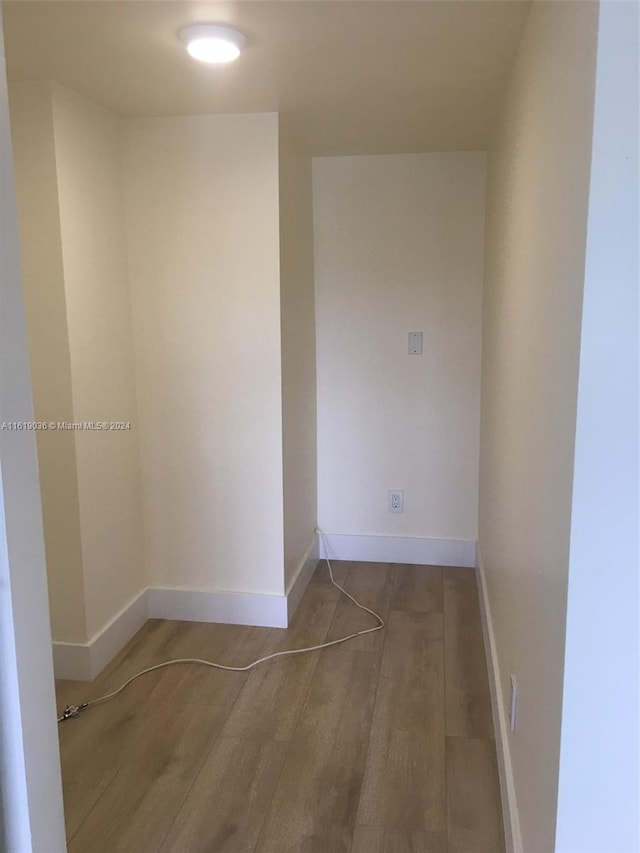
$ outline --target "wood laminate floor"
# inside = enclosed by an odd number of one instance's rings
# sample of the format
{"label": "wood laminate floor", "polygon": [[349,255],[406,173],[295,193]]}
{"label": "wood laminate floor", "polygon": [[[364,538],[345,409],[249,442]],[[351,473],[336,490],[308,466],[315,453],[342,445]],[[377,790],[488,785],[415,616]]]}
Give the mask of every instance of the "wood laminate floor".
{"label": "wood laminate floor", "polygon": [[[336,562],[335,578],[363,603],[384,615],[387,629],[330,649],[278,661],[242,674],[188,665],[173,666],[140,678],[117,698],[59,726],[68,844],[70,853],[398,853],[504,853],[504,841],[489,693],[474,570],[402,565]],[[330,584],[325,566],[320,564],[288,630],[150,620],[94,683],[57,682],[59,707],[108,693],[137,671],[172,657],[198,657],[238,665],[278,650],[320,643],[371,625],[373,620],[355,607]]]}

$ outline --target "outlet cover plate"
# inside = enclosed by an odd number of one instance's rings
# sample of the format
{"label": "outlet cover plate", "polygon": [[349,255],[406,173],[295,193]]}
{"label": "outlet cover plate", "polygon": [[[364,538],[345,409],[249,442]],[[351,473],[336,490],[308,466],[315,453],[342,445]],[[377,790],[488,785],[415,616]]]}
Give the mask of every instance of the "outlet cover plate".
{"label": "outlet cover plate", "polygon": [[403,513],[404,509],[404,492],[401,490],[388,490],[388,511],[392,513]]}

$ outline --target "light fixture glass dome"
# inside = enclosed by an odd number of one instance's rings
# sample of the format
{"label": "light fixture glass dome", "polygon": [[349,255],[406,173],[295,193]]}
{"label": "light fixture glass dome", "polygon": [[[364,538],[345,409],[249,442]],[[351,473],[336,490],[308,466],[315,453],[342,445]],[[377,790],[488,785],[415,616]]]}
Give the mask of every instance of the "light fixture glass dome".
{"label": "light fixture glass dome", "polygon": [[180,39],[186,44],[188,53],[194,58],[207,63],[227,63],[236,59],[240,54],[241,49],[246,41],[245,37],[241,32],[230,27],[212,24],[195,24],[184,27],[179,33]]}

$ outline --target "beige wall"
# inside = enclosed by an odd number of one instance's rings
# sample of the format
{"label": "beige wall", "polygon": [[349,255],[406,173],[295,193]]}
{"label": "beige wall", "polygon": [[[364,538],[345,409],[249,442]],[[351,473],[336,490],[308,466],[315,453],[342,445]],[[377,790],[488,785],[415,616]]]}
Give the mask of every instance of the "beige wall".
{"label": "beige wall", "polygon": [[[318,372],[318,494],[320,527],[331,533],[394,535],[476,540],[477,526],[478,442],[480,379],[480,355],[485,157],[481,152],[316,159],[314,163],[315,252]],[[387,490],[404,489],[405,507],[403,515],[387,512]],[[408,331],[424,332],[424,355],[408,356]]]}
{"label": "beige wall", "polygon": [[282,594],[295,576],[311,543],[316,522],[314,301],[310,159],[300,152],[288,125],[274,114],[119,121],[96,105],[56,84],[17,84],[14,127],[23,215],[36,403],[40,420],[132,422],[132,430],[39,433],[55,641],[85,643],[146,585]]}
{"label": "beige wall", "polygon": [[53,110],[62,249],[75,421],[131,422],[132,430],[75,432],[87,633],[90,638],[145,587],[143,557],[135,382],[131,313],[126,259],[120,142],[117,120],[110,113],[57,84],[53,88]]}
{"label": "beige wall", "polygon": [[584,271],[597,18],[597,4],[535,2],[531,12],[489,156],[483,346],[479,546],[486,578],[505,704],[510,673],[516,676],[519,687],[518,727],[509,742],[524,850],[545,853],[554,849],[566,606],[580,326]]}
{"label": "beige wall", "polygon": [[[59,754],[51,657],[44,542],[35,434],[4,429],[0,431],[0,693],[0,848],[4,851],[46,851],[60,853],[66,849]],[[16,212],[15,178],[10,131],[2,29],[2,9],[0,13],[0,421],[31,421],[34,417],[19,245],[19,229]],[[33,166],[51,189],[49,160],[36,145]],[[44,230],[43,245],[51,251],[51,230]],[[50,136],[50,123],[40,124],[37,129]]]}
{"label": "beige wall", "polygon": [[285,587],[293,581],[308,548],[313,541],[317,515],[315,311],[314,300],[312,176],[310,155],[306,154],[287,118],[280,115],[279,123],[280,284],[281,328],[284,532]]}
{"label": "beige wall", "polygon": [[[35,416],[40,421],[73,421],[71,369],[60,225],[57,168],[54,138],[52,87],[48,82],[13,83],[10,89],[11,126],[13,141],[21,252]],[[65,642],[84,642],[87,638],[82,564],[75,433],[69,432],[48,432],[38,432],[37,440],[45,536],[52,629],[54,639]]]}
{"label": "beige wall", "polygon": [[42,421],[131,421],[132,431],[55,431],[37,432],[53,637],[58,642],[83,643],[92,638],[145,586],[142,541],[132,329],[126,263],[119,133],[115,117],[68,90],[50,83],[18,83],[11,86],[11,112],[19,206],[22,256],[36,419]]}
{"label": "beige wall", "polygon": [[278,173],[278,120],[275,114],[135,119],[123,123],[126,213],[134,316],[147,570],[150,585],[280,594],[284,592],[283,561],[282,436],[280,337]]}

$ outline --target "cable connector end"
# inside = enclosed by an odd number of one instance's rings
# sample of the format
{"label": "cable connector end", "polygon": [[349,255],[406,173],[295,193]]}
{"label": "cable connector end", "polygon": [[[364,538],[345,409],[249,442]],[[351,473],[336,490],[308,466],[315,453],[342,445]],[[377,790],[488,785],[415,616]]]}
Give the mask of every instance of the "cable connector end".
{"label": "cable connector end", "polygon": [[59,722],[72,718],[77,717],[81,711],[85,710],[88,706],[88,702],[85,702],[80,705],[67,705],[62,714],[58,719],[58,723]]}

